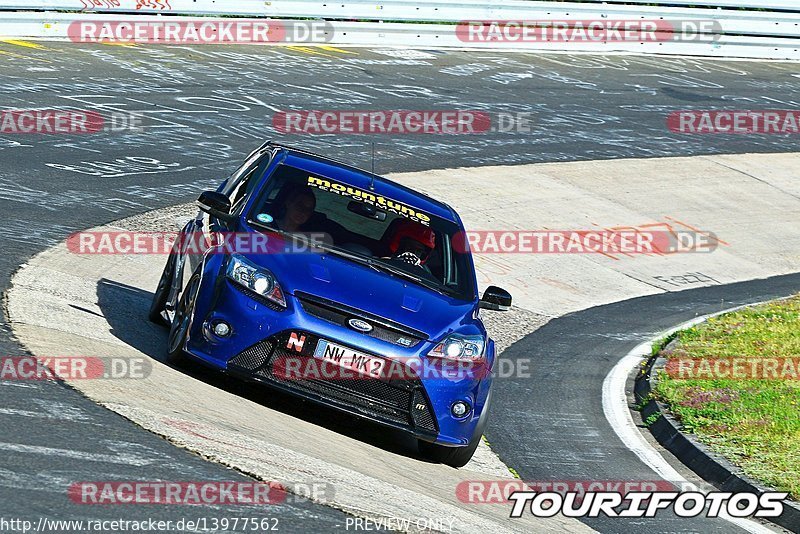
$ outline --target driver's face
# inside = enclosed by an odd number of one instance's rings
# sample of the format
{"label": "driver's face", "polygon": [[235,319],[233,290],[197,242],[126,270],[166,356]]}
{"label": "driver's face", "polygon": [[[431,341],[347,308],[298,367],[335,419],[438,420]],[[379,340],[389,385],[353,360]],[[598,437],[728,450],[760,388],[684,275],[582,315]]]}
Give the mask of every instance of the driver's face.
{"label": "driver's face", "polygon": [[295,224],[300,225],[304,224],[309,220],[315,209],[315,199],[309,196],[299,195],[287,202],[287,218]]}
{"label": "driver's face", "polygon": [[401,241],[397,254],[400,254],[410,252],[420,258],[424,260],[429,255],[429,250],[426,246],[419,242],[408,238],[406,238]]}

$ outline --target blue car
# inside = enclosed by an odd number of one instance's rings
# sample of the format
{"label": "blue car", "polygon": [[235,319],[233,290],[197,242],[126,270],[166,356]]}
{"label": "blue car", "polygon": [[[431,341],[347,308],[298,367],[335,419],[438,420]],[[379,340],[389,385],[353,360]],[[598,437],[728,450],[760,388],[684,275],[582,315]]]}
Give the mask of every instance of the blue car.
{"label": "blue car", "polygon": [[496,351],[480,317],[481,309],[506,310],[512,305],[509,293],[492,285],[479,299],[473,262],[461,220],[450,206],[374,174],[299,149],[268,142],[249,155],[244,164],[215,191],[204,191],[198,199],[200,211],[183,229],[170,254],[153,299],[149,319],[170,326],[167,351],[170,364],[200,363],[415,435],[421,454],[432,460],[460,468],[471,459],[486,426]]}

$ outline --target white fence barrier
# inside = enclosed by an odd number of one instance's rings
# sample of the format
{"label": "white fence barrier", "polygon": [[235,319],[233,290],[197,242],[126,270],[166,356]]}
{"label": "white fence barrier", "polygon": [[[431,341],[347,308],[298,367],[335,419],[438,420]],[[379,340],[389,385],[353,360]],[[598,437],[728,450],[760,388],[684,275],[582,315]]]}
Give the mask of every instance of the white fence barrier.
{"label": "white fence barrier", "polygon": [[713,10],[702,8],[649,7],[609,4],[520,1],[512,2],[493,2],[489,6],[459,1],[440,0],[419,2],[401,0],[378,4],[366,1],[327,3],[302,0],[268,2],[265,14],[275,17],[316,17],[330,19],[375,19],[393,21],[435,21],[439,22],[497,20],[551,20],[562,21],[631,20],[714,21],[720,24],[721,33],[739,35],[764,35],[778,37],[800,37],[800,0],[795,0],[797,13],[779,13],[763,11]]}
{"label": "white fence barrier", "polygon": [[588,0],[593,2],[633,4],[666,5],[681,5],[704,6],[714,8],[732,8],[778,10],[795,11],[800,10],[800,4],[795,0],[690,0]]}
{"label": "white fence barrier", "polygon": [[[539,8],[543,5],[551,5],[555,10],[577,5],[568,2],[513,0],[500,0],[486,3],[484,7],[462,0],[436,0],[424,3],[401,0],[370,1],[364,0],[349,0],[332,3],[328,2],[307,0],[279,0],[275,1],[253,0],[234,0],[226,1],[204,0],[4,0],[0,4],[0,9],[44,10],[61,9],[136,10],[172,10],[177,12],[192,13],[203,12],[207,13],[240,12],[256,14],[272,10],[295,10],[298,5],[313,10],[339,9],[343,6],[348,10],[363,8],[375,10],[389,9],[393,6],[411,6],[411,11],[446,6],[450,9],[462,7],[492,10]],[[703,6],[709,8],[791,11],[800,12],[800,4],[795,0],[585,0],[580,4],[584,6],[598,5],[645,4],[649,6]]]}
{"label": "white fence barrier", "polygon": [[564,13],[632,11],[651,18],[653,13],[673,12],[677,9],[693,9],[674,6],[704,6],[695,9],[707,13],[713,8],[728,11],[743,10],[745,15],[763,15],[777,20],[789,12],[800,13],[800,2],[793,0],[591,0],[578,3],[549,1],[499,0],[479,4],[462,0],[435,0],[424,2],[409,0],[347,0],[336,2],[325,2],[313,0],[231,0],[227,1],[209,0],[0,0],[0,10],[73,10],[115,12],[169,12],[177,14],[272,16],[286,17],[303,16],[334,18],[432,21],[495,18],[518,19],[547,12]]}
{"label": "white fence barrier", "polygon": [[[424,2],[403,0],[378,2],[366,0],[341,0],[335,3],[306,0],[9,0],[0,0],[0,34],[9,37],[67,37],[58,33],[70,21],[113,14],[136,14],[138,18],[155,15],[230,16],[289,18],[318,18],[333,21],[335,30],[330,37],[330,43],[345,44],[472,47],[510,49],[611,51],[779,59],[800,59],[800,0],[702,0],[627,0],[628,4],[650,4],[669,3],[673,6],[625,5],[618,3],[584,2],[578,3],[508,0],[479,4],[458,0],[432,0]],[[666,40],[655,42],[505,42],[482,43],[468,42],[457,36],[455,23],[468,20],[477,21],[493,20],[578,22],[583,21],[666,21],[677,25],[678,31],[698,31],[707,38]],[[691,7],[675,7],[675,4],[702,5],[717,8]],[[49,27],[42,24],[46,18],[51,22]],[[441,23],[413,24],[420,21]]]}

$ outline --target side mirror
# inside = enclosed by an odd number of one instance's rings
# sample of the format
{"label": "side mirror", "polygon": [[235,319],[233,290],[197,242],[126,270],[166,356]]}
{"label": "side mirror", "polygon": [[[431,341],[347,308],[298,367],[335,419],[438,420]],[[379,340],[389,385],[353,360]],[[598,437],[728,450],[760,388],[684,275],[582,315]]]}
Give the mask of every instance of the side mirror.
{"label": "side mirror", "polygon": [[225,221],[229,221],[233,218],[230,214],[231,206],[229,198],[224,194],[214,191],[203,191],[197,200],[200,210]]}
{"label": "side mirror", "polygon": [[512,297],[510,293],[503,289],[495,286],[489,286],[486,290],[483,296],[479,302],[479,308],[498,311],[506,311],[511,308],[512,301]]}

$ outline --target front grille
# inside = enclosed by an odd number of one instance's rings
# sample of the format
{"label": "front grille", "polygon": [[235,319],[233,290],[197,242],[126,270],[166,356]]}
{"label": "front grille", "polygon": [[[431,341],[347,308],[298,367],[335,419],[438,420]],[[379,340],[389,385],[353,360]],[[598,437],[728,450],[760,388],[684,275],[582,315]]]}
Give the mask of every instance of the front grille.
{"label": "front grille", "polygon": [[[276,350],[267,373],[267,377],[279,383],[304,392],[319,395],[327,399],[337,401],[368,415],[382,417],[399,424],[410,426],[409,408],[412,395],[411,391],[394,387],[377,379],[337,379],[333,380],[313,379],[287,379],[283,376],[272,374],[271,363],[283,357],[294,357],[296,356],[280,349]],[[321,362],[321,367],[332,365],[325,362]]]}
{"label": "front grille", "polygon": [[244,350],[229,361],[229,365],[235,366],[251,372],[256,372],[267,362],[272,352],[274,345],[271,341],[265,340],[254,345]]}
{"label": "front grille", "polygon": [[417,427],[428,429],[434,429],[438,427],[424,391],[420,388],[414,390],[412,398],[411,409],[411,417]]}
{"label": "front grille", "polygon": [[318,297],[298,292],[295,294],[303,308],[309,314],[340,326],[348,327],[348,320],[355,318],[361,319],[368,322],[374,328],[369,332],[360,332],[365,335],[404,347],[410,348],[415,346],[427,337],[425,333],[411,329],[397,323],[392,322],[380,317]]}
{"label": "front grille", "polygon": [[[290,333],[286,332],[247,348],[229,361],[229,368],[251,375],[309,395],[318,396],[352,411],[414,429],[429,432],[438,432],[438,426],[430,403],[419,380],[410,370],[399,379],[381,380],[374,378],[337,378],[329,379],[298,375],[287,372],[286,361],[299,360],[304,364],[313,359],[321,377],[336,376],[337,365],[328,361],[314,360],[312,355],[319,338],[309,333],[294,333],[297,339],[305,338],[302,352],[286,349]],[[394,366],[403,365],[393,361]],[[300,369],[307,368],[301,364]]]}

